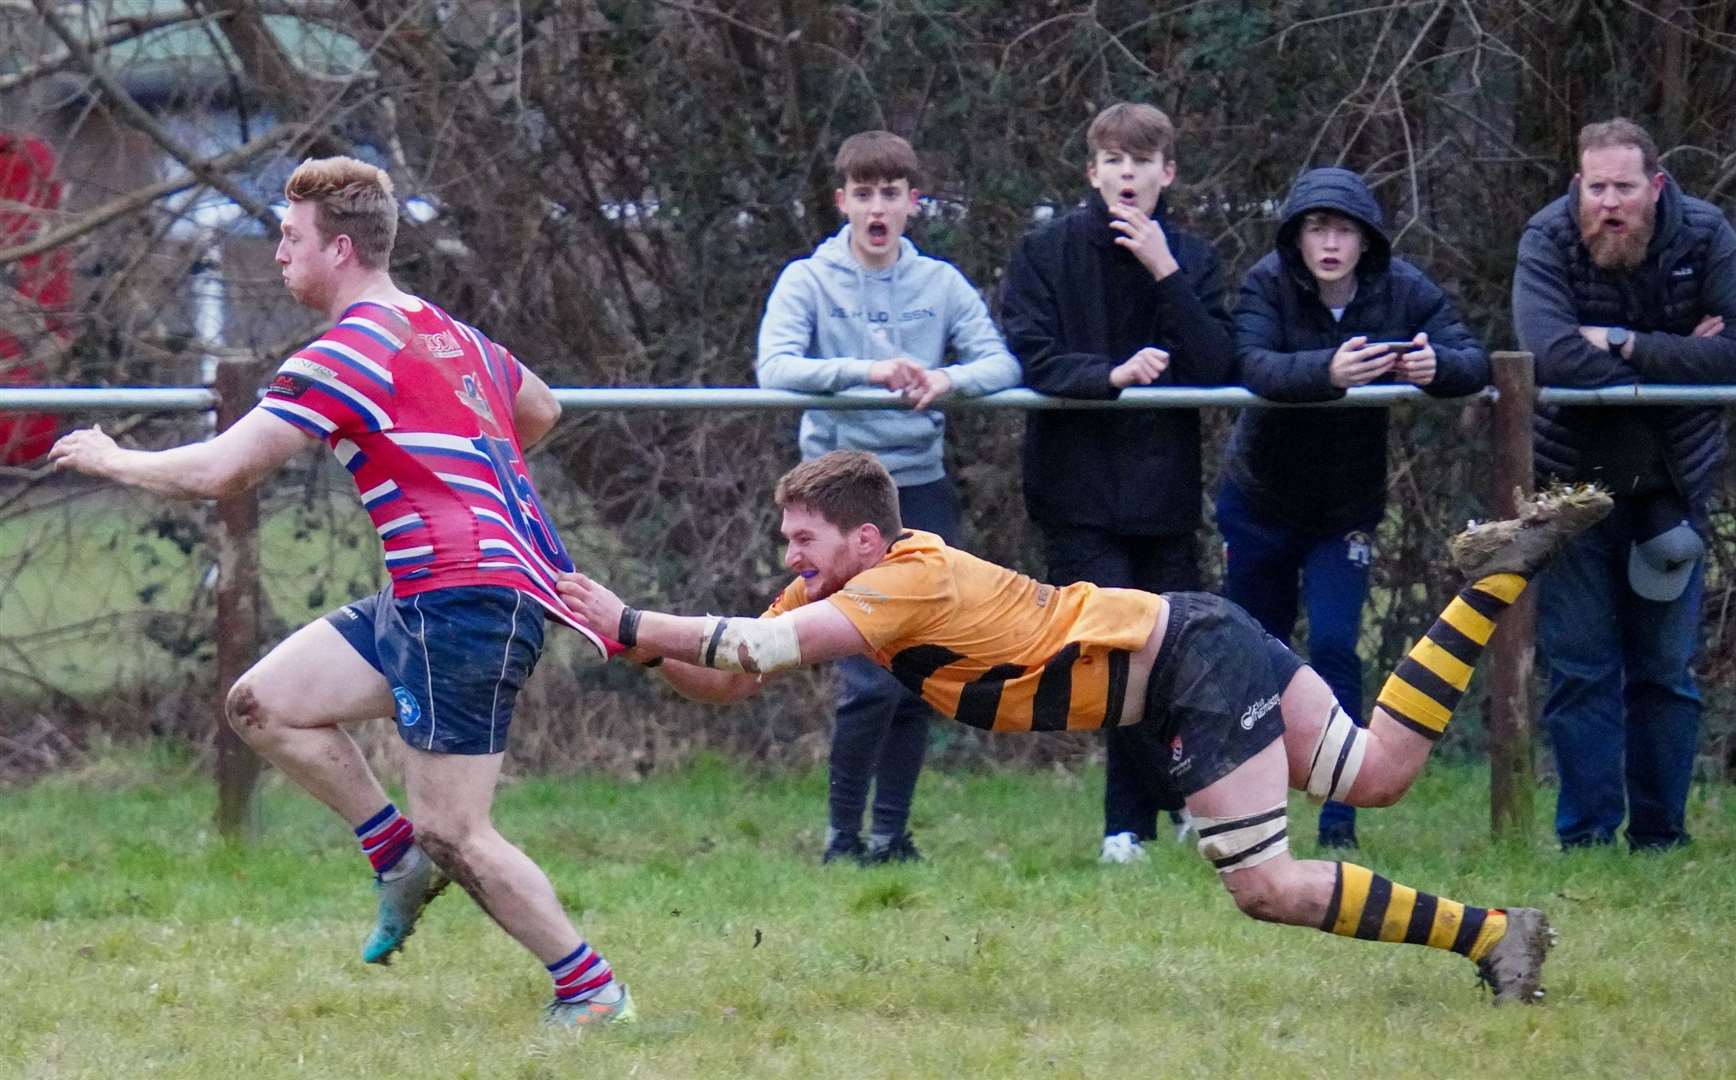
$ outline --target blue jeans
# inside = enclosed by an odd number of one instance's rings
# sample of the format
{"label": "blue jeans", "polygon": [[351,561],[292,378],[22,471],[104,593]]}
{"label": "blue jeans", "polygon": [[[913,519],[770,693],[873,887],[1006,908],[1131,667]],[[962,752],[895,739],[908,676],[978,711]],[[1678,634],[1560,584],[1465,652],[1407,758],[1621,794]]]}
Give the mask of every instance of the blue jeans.
{"label": "blue jeans", "polygon": [[[1233,483],[1225,480],[1217,504],[1217,520],[1226,545],[1225,596],[1252,615],[1270,635],[1289,644],[1297,621],[1299,595],[1308,615],[1308,664],[1323,678],[1346,713],[1359,725],[1367,726],[1363,708],[1362,664],[1358,654],[1361,613],[1368,594],[1375,522],[1342,532],[1321,534],[1290,527],[1260,514]],[[1321,808],[1320,826],[1353,826],[1356,810],[1347,804],[1329,801]]]}
{"label": "blue jeans", "polygon": [[[1150,592],[1193,591],[1200,589],[1199,542],[1196,535],[1151,536],[1120,534],[1091,526],[1041,524],[1047,547],[1049,584],[1062,585],[1086,580],[1102,587],[1135,588]],[[1169,746],[1154,745],[1155,725],[1137,724],[1109,729],[1106,738],[1106,772],[1104,802],[1104,836],[1130,831],[1144,841],[1155,837],[1158,811],[1181,809],[1181,797],[1168,789],[1163,780],[1169,769]]]}
{"label": "blue jeans", "polygon": [[[934,714],[930,706],[866,656],[841,658],[836,665],[841,678],[829,763],[829,814],[831,827],[843,833],[859,833],[871,783],[874,790],[871,832],[892,837],[906,830],[914,791],[927,748],[929,720]],[[900,513],[904,526],[938,534],[950,544],[956,543],[962,514],[957,490],[949,478],[930,483],[899,488]]]}
{"label": "blue jeans", "polygon": [[1548,668],[1549,686],[1541,717],[1553,744],[1560,782],[1555,822],[1557,836],[1564,847],[1613,842],[1626,812],[1629,844],[1638,850],[1686,844],[1685,808],[1698,736],[1702,700],[1690,666],[1697,649],[1703,587],[1704,559],[1696,567],[1682,596],[1668,604],[1641,599],[1626,584],[1629,546],[1642,528],[1637,501],[1619,497],[1609,517],[1572,541],[1539,575],[1539,645]]}

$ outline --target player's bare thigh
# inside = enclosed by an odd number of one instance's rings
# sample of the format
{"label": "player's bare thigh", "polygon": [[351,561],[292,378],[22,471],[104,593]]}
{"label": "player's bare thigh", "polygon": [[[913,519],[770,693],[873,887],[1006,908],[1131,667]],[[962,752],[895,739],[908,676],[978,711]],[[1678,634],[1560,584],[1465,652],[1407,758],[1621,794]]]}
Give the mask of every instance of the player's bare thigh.
{"label": "player's bare thigh", "polygon": [[228,697],[229,715],[238,728],[268,724],[288,728],[312,728],[346,724],[393,715],[395,706],[389,685],[382,674],[365,660],[327,620],[320,618],[304,626],[276,646],[238,680]]}
{"label": "player's bare thigh", "polygon": [[[1431,753],[1433,743],[1392,719],[1383,709],[1375,706],[1367,730],[1368,748],[1362,771],[1347,801],[1358,806],[1386,806],[1400,798]],[[1288,761],[1290,786],[1306,791],[1312,756],[1337,702],[1330,688],[1312,668],[1303,666],[1282,693],[1280,705],[1285,727],[1283,741]]]}

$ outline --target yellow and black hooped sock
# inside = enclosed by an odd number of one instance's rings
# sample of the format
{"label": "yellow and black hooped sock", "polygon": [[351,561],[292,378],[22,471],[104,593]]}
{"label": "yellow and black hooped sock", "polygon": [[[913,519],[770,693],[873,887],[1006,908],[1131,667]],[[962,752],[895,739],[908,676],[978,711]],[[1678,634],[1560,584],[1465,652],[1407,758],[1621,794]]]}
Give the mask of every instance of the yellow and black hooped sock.
{"label": "yellow and black hooped sock", "polygon": [[1526,588],[1527,579],[1519,574],[1501,572],[1481,579],[1462,590],[1386,681],[1376,702],[1400,723],[1433,741],[1440,738],[1470,679],[1473,670],[1501,615]]}
{"label": "yellow and black hooped sock", "polygon": [[1479,962],[1505,934],[1508,920],[1504,910],[1473,907],[1396,884],[1360,865],[1339,862],[1332,896],[1320,929],[1337,935],[1397,943],[1420,944],[1457,953]]}

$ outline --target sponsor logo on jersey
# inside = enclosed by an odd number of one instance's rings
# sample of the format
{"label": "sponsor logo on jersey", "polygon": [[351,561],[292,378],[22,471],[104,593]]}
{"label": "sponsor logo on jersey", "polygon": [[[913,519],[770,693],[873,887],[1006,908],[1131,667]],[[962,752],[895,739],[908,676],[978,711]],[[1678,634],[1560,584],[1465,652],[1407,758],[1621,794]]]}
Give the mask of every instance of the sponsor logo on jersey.
{"label": "sponsor logo on jersey", "polygon": [[265,392],[271,396],[293,399],[301,397],[313,383],[304,376],[280,372],[275,377]]}
{"label": "sponsor logo on jersey", "polygon": [[462,356],[464,351],[455,333],[449,329],[430,334],[417,334],[418,339],[425,351],[433,356],[443,358],[453,358]]}
{"label": "sponsor logo on jersey", "polygon": [[476,379],[473,375],[465,374],[462,379],[464,390],[455,392],[456,397],[473,412],[492,426],[497,426],[491,407],[486,397],[481,391]]}
{"label": "sponsor logo on jersey", "polygon": [[885,603],[890,597],[875,590],[861,588],[843,589],[843,595],[854,603],[866,614],[872,614],[875,603]]}
{"label": "sponsor logo on jersey", "polygon": [[336,371],[328,367],[301,356],[289,358],[281,367],[280,371],[307,376],[311,378],[334,381],[340,381]]}
{"label": "sponsor logo on jersey", "polygon": [[1054,586],[1047,584],[1041,584],[1038,588],[1035,597],[1035,605],[1039,608],[1045,608],[1055,591]]}
{"label": "sponsor logo on jersey", "polygon": [[1244,712],[1240,720],[1240,725],[1243,730],[1251,730],[1257,721],[1263,717],[1279,704],[1280,696],[1276,694],[1253,704]]}

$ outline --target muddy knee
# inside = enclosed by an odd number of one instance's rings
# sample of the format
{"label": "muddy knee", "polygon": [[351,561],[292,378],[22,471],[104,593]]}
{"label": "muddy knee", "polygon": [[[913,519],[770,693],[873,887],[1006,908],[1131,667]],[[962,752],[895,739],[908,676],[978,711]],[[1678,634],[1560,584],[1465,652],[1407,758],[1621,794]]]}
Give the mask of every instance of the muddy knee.
{"label": "muddy knee", "polygon": [[255,680],[247,672],[232,686],[226,697],[226,716],[230,726],[242,739],[254,746],[271,742],[276,736],[276,716],[260,697]]}

